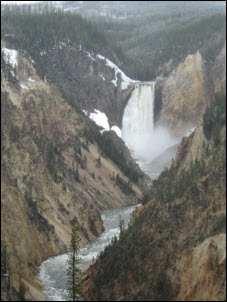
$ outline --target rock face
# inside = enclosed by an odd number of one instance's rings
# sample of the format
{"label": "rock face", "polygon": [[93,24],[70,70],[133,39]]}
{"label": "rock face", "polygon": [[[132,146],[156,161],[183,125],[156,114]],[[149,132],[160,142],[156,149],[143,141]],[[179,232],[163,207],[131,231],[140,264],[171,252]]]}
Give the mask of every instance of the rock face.
{"label": "rock face", "polygon": [[189,129],[196,125],[204,106],[207,102],[207,88],[205,71],[203,61],[200,53],[197,50],[197,53],[192,55],[188,55],[183,63],[179,64],[177,68],[171,72],[170,76],[162,82],[161,94],[162,108],[160,112],[160,117],[156,124],[161,124],[167,126],[172,132],[176,136],[182,137],[187,131]]}
{"label": "rock face", "polygon": [[177,263],[176,278],[174,282],[180,284],[180,290],[176,299],[176,301],[190,301],[194,300],[201,301],[209,301],[213,300],[220,301],[225,297],[225,277],[226,255],[226,234],[224,233],[210,237],[194,248],[190,249],[186,255]]}
{"label": "rock face", "polygon": [[49,55],[44,55],[40,66],[38,66],[41,74],[46,76],[47,80],[55,84],[68,102],[73,105],[90,112],[97,109],[106,114],[109,120],[110,126],[115,125],[121,127],[121,122],[124,108],[131,93],[134,88],[133,82],[122,89],[123,78],[120,72],[116,74],[115,70],[107,62],[102,56],[98,56],[94,57],[88,53],[84,51],[73,50],[65,47],[53,50]]}
{"label": "rock face", "polygon": [[[19,274],[26,286],[28,299],[39,300],[43,297],[40,284],[36,280],[34,276],[37,271],[37,267],[45,258],[68,251],[72,225],[77,222],[82,245],[97,238],[103,229],[100,211],[137,203],[137,199],[142,195],[138,185],[132,184],[133,194],[126,194],[116,184],[111,176],[119,174],[128,183],[128,179],[113,162],[106,156],[100,156],[100,151],[95,141],[87,142],[84,136],[85,127],[87,130],[87,118],[79,114],[63,99],[55,85],[43,82],[38,76],[32,64],[18,55],[17,66],[13,69],[8,65],[3,69],[1,74],[2,80],[1,84],[2,100],[1,106],[2,122],[1,134],[2,140],[1,148],[2,154],[1,188],[2,204],[1,218],[2,224],[2,244],[7,247],[10,258],[12,269],[18,273],[13,276],[11,281],[13,298],[19,290]],[[102,163],[97,165],[99,156]]]}

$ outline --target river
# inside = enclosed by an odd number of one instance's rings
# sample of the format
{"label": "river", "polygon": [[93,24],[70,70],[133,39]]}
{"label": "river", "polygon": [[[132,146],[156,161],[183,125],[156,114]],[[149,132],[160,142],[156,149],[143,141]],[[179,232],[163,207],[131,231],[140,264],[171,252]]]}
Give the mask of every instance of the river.
{"label": "river", "polygon": [[[58,256],[52,257],[47,260],[43,262],[39,268],[40,271],[37,277],[44,286],[43,291],[47,296],[48,301],[67,301],[67,294],[66,287],[67,277],[66,273],[67,267],[67,262],[68,254],[63,254]],[[80,249],[79,255],[82,260],[80,267],[82,268],[92,262],[97,256],[106,246],[113,236],[118,236],[120,232],[119,227],[119,214],[126,225],[128,224],[131,215],[136,206],[132,206],[124,208],[106,211],[102,215],[105,230],[97,240],[86,245],[86,247]]]}

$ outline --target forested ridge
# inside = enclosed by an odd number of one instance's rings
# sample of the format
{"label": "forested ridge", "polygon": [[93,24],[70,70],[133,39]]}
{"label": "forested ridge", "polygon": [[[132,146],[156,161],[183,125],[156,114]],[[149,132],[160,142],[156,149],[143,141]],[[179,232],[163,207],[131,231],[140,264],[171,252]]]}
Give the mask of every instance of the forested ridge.
{"label": "forested ridge", "polygon": [[[117,45],[121,45],[122,52],[128,56],[122,57],[124,69],[127,74],[133,78],[143,80],[155,79],[155,77],[161,74],[167,76],[169,72],[168,68],[161,68],[164,64],[172,60],[172,68],[184,60],[188,54],[192,54],[199,50],[208,65],[213,63],[216,56],[223,46],[225,39],[225,27],[226,19],[225,14],[215,14],[211,15],[186,20],[171,19],[164,22],[157,27],[156,21],[158,25],[161,19],[156,20],[151,18],[146,18],[138,24],[132,20],[124,25],[116,22],[110,23],[106,22],[101,25],[107,31],[110,27],[109,35],[116,43]],[[150,30],[150,26],[154,26],[155,30]]]}
{"label": "forested ridge", "polygon": [[211,11],[202,7],[197,8],[192,5],[187,7],[164,4],[162,8],[149,6],[141,6],[140,10],[145,12],[144,18],[135,14],[137,7],[126,8],[134,15],[120,19],[85,16],[84,18],[73,10],[60,8],[50,4],[40,5],[33,6],[25,5],[20,7],[14,6],[6,7],[2,13],[1,30],[2,38],[18,49],[25,51],[38,63],[40,56],[54,48],[67,46],[76,49],[82,49],[95,54],[100,53],[119,65],[129,77],[139,80],[151,80],[160,75],[167,76],[171,70],[184,60],[187,55],[200,51],[207,65],[212,65],[216,56],[220,51],[224,44],[226,32],[226,19],[225,12],[220,10]]}
{"label": "forested ridge", "polygon": [[97,53],[101,53],[111,59],[114,59],[113,52],[107,41],[104,33],[98,29],[95,25],[88,21],[80,15],[62,11],[62,10],[47,9],[37,7],[36,9],[31,11],[31,7],[29,6],[16,7],[12,6],[11,9],[5,10],[2,15],[1,24],[1,37],[16,49],[19,50],[28,55],[38,64],[40,57],[55,48],[67,47],[78,50],[81,49],[95,54]]}

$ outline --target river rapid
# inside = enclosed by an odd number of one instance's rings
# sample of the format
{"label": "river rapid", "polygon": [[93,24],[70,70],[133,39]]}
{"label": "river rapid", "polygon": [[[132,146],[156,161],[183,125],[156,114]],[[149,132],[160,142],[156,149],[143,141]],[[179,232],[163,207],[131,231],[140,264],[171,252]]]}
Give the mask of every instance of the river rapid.
{"label": "river rapid", "polygon": [[[39,268],[40,271],[37,277],[44,286],[43,291],[47,296],[47,301],[67,301],[67,293],[66,289],[67,275],[66,276],[68,254],[63,254],[58,256],[52,257],[47,260],[43,262]],[[86,247],[80,249],[79,255],[82,260],[80,267],[81,269],[91,263],[105,247],[109,242],[114,235],[119,236],[120,231],[119,226],[119,214],[126,225],[128,224],[132,213],[136,206],[131,206],[126,208],[111,210],[107,211],[102,214],[102,219],[104,224],[105,230],[102,234],[97,240],[86,245]]]}

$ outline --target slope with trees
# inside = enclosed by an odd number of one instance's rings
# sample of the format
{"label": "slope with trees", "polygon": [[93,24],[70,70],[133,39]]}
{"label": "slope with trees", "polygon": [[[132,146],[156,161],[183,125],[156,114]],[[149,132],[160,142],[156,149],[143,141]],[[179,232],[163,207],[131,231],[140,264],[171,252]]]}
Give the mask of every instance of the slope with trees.
{"label": "slope with trees", "polygon": [[226,115],[225,111],[226,95],[219,91],[211,101],[203,115],[202,124],[198,124],[196,131],[182,141],[176,157],[170,168],[163,171],[158,179],[153,182],[151,195],[143,200],[143,205],[137,211],[127,230],[122,229],[119,239],[113,238],[111,242],[100,255],[96,263],[92,265],[83,281],[83,289],[87,299],[107,301],[116,300],[153,301],[160,301],[179,300],[183,301],[196,300],[224,300],[226,296],[225,287],[226,269],[225,265],[226,231],[226,126]]}

